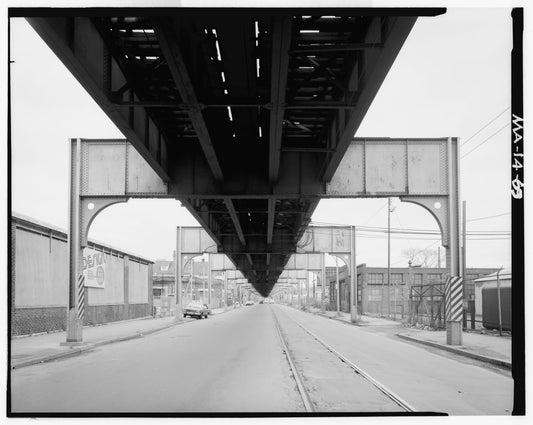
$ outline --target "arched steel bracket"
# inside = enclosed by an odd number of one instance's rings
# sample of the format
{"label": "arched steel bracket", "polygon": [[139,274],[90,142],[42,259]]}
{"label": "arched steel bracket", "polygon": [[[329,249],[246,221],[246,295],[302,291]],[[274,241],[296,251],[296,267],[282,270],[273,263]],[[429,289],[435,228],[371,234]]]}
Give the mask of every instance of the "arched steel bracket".
{"label": "arched steel bracket", "polygon": [[351,266],[349,258],[351,253],[349,252],[345,252],[347,253],[326,253],[332,257],[336,257],[346,265],[347,272],[348,276],[351,276],[351,272],[350,267]]}
{"label": "arched steel bracket", "polygon": [[123,203],[128,201],[128,198],[124,197],[108,198],[103,198],[88,197],[80,199],[80,244],[82,248],[86,247],[88,244],[88,234],[90,226],[98,214],[109,206],[119,203]]}
{"label": "arched steel bracket", "polygon": [[90,226],[97,215],[106,208],[117,203],[127,202],[128,198],[168,198],[168,186],[129,142],[125,140],[96,140],[70,139],[70,173],[69,232],[69,297],[67,325],[67,344],[77,344],[82,342],[85,301],[85,289],[82,263],[83,249],[88,243],[88,233]]}
{"label": "arched steel bracket", "polygon": [[449,200],[448,196],[433,196],[423,197],[417,196],[415,197],[405,196],[400,198],[402,202],[407,202],[419,205],[428,211],[436,220],[441,233],[442,246],[447,247],[449,246],[449,213],[448,215],[449,207]]}

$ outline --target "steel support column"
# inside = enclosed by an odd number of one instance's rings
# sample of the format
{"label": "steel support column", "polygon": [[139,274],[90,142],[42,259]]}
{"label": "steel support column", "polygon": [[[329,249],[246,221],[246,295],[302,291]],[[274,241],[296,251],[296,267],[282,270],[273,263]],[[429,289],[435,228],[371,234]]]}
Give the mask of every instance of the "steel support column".
{"label": "steel support column", "polygon": [[358,322],[357,299],[357,275],[356,252],[356,227],[351,225],[350,238],[350,271],[351,279],[350,302],[350,312],[351,322]]}
{"label": "steel support column", "polygon": [[211,308],[211,300],[212,280],[212,271],[211,254],[207,254],[208,256],[208,274],[207,278],[208,288],[208,299],[207,297],[208,303],[208,307]]}
{"label": "steel support column", "polygon": [[307,272],[305,279],[306,285],[306,307],[310,306],[309,305],[310,287],[309,276],[309,272],[307,269],[306,273]]}
{"label": "steel support column", "polygon": [[69,229],[68,236],[70,261],[69,262],[69,297],[67,315],[66,344],[70,345],[82,342],[82,331],[84,311],[84,277],[82,267],[82,257],[83,255],[81,242],[83,229],[82,230],[81,201],[80,197],[81,189],[81,139],[73,139],[70,144],[70,176],[69,191],[70,195],[69,204]]}
{"label": "steel support column", "polygon": [[227,292],[228,288],[227,275],[227,270],[225,270],[224,273],[224,311],[227,311]]}
{"label": "steel support column", "polygon": [[321,302],[321,312],[325,312],[326,307],[325,303],[326,299],[326,292],[325,294],[326,288],[326,284],[325,286],[326,278],[326,271],[324,254],[322,254],[321,275],[321,285],[322,289]]}
{"label": "steel support column", "polygon": [[175,304],[175,317],[177,322],[183,320],[182,295],[182,266],[183,268],[182,259],[182,231],[181,227],[177,227],[177,246],[175,262]]}
{"label": "steel support column", "polygon": [[[459,317],[455,313],[459,308],[462,312],[463,290],[464,281],[460,278],[461,272],[461,255],[459,246],[460,242],[460,216],[459,201],[460,197],[459,188],[459,141],[454,145],[452,142],[452,138],[448,138],[447,148],[449,161],[448,164],[448,189],[449,193],[447,205],[448,209],[448,229],[449,235],[448,246],[446,249],[446,257],[450,278],[454,278],[459,279],[455,281],[456,289],[452,291],[453,285],[446,285],[449,289],[445,295],[445,301],[449,308],[446,312],[446,334],[447,338],[446,343],[449,345],[462,345],[462,314]],[[459,303],[455,297],[451,299],[456,292],[461,301]]]}
{"label": "steel support column", "polygon": [[338,262],[338,258],[339,257],[335,256],[335,264],[336,284],[336,308],[337,314],[340,314],[340,286],[339,277]]}

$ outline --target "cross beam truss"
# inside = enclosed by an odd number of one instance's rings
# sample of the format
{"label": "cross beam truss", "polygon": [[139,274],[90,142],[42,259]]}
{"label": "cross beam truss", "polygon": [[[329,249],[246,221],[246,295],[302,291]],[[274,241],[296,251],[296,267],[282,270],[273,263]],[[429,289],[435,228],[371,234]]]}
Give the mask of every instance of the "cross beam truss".
{"label": "cross beam truss", "polygon": [[[449,276],[460,277],[459,232],[459,199],[458,138],[422,139],[358,138],[353,140],[330,181],[324,185],[322,191],[296,195],[315,199],[328,198],[386,197],[397,196],[403,201],[415,203],[429,211],[436,220],[441,230],[442,243],[446,248]],[[67,341],[81,341],[81,329],[83,317],[80,313],[78,280],[80,273],[81,249],[86,246],[88,229],[95,216],[107,206],[133,198],[179,198],[178,194],[170,193],[168,186],[130,143],[124,140],[89,140],[73,139],[71,143],[70,257],[70,270],[69,325],[67,329]],[[313,226],[305,231],[295,249],[299,253],[327,252],[336,255],[346,254],[350,258],[348,269],[355,270],[355,229],[348,227],[329,230],[325,233]],[[177,230],[177,243],[179,248],[191,238],[191,253],[217,252],[220,246],[212,232],[193,234]],[[460,321],[450,320],[447,343],[460,345],[462,336]],[[254,194],[259,198],[272,199],[272,192]],[[177,271],[181,270],[183,261],[182,256],[176,255]],[[216,195],[223,199],[229,195],[221,192]],[[351,299],[351,310],[355,311],[355,301]],[[459,290],[455,279],[454,294]],[[181,304],[179,291],[175,300]],[[287,257],[286,265],[293,261]],[[454,296],[455,301],[462,298]],[[462,284],[458,287],[462,293]]]}

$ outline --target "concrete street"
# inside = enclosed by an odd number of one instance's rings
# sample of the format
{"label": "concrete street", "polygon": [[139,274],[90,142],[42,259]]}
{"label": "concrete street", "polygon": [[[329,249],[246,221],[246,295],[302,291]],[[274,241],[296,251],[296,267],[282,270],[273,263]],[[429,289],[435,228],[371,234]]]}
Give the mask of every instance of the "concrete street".
{"label": "concrete street", "polygon": [[453,415],[505,415],[511,413],[513,402],[513,382],[510,372],[497,370],[481,365],[474,364],[468,359],[454,356],[442,351],[411,344],[397,338],[392,338],[385,332],[376,333],[375,329],[345,325],[339,322],[308,314],[291,308],[279,306],[283,313],[295,319],[377,380],[418,410],[423,411],[443,412]]}
{"label": "concrete street", "polygon": [[53,412],[165,412],[268,411],[303,411],[303,406],[291,376],[269,311],[258,306],[233,311],[201,320],[194,321],[147,337],[106,346],[81,356],[12,371],[12,411]]}
{"label": "concrete street", "polygon": [[318,411],[401,411],[393,403],[349,370],[298,328],[291,319],[298,321],[418,410],[449,413],[454,415],[509,414],[512,409],[513,383],[510,373],[474,364],[470,361],[455,358],[369,329],[352,326],[278,305],[255,305],[234,310],[202,320],[194,321],[137,339],[100,347],[79,356],[12,370],[12,412],[284,412],[304,410],[274,325],[272,311],[276,312],[291,353]]}

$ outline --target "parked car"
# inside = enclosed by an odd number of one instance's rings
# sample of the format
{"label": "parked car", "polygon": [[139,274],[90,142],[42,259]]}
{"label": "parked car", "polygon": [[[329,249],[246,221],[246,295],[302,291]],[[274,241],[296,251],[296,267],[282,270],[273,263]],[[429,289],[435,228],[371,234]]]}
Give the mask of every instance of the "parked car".
{"label": "parked car", "polygon": [[245,302],[245,306],[250,306],[254,305],[254,302],[250,300],[249,300]]}
{"label": "parked car", "polygon": [[239,302],[235,302],[234,304],[234,308],[237,308],[241,306]]}
{"label": "parked car", "polygon": [[207,306],[199,301],[191,301],[185,308],[184,313],[184,317],[190,316],[191,317],[196,317],[199,319],[203,318],[203,317],[207,318],[210,313],[210,312]]}

